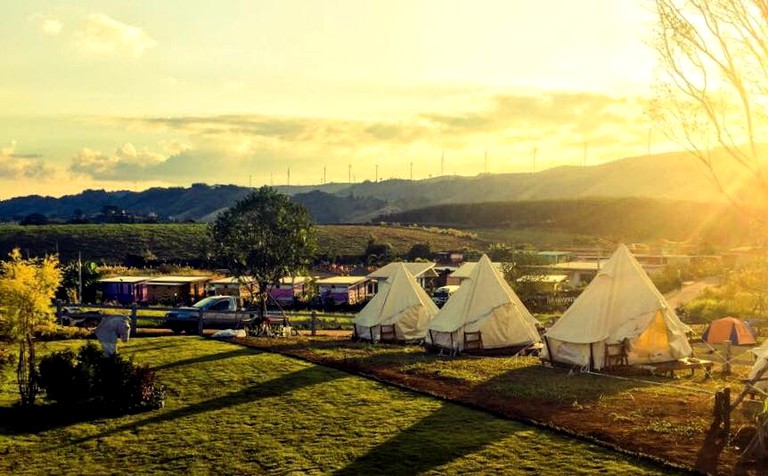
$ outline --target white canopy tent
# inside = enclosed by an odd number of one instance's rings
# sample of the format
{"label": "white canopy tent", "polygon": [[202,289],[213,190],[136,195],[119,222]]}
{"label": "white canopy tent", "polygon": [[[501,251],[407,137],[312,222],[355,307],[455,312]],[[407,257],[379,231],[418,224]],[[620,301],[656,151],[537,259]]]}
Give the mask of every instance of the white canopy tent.
{"label": "white canopy tent", "polygon": [[402,263],[398,263],[388,279],[380,285],[379,291],[354,319],[355,333],[360,338],[375,341],[379,340],[381,336],[381,325],[388,326],[394,325],[397,340],[413,341],[425,338],[429,321],[438,313],[438,308],[409,271]]}
{"label": "white canopy tent", "polygon": [[542,358],[547,358],[554,362],[577,365],[594,369],[600,369],[606,366],[606,345],[624,344],[627,365],[632,365],[670,361],[689,356],[692,351],[685,334],[691,329],[682,323],[629,250],[622,244],[572,305],[546,333]]}
{"label": "white canopy tent", "polygon": [[427,338],[427,343],[456,352],[464,350],[468,334],[478,337],[484,349],[524,346],[541,341],[536,327],[537,322],[508,284],[500,275],[488,257],[483,255],[466,280],[430,323]]}
{"label": "white canopy tent", "polygon": [[768,394],[768,370],[765,370],[768,365],[768,340],[760,346],[749,351],[756,355],[756,360],[747,378],[748,380],[759,379],[751,385],[765,394]]}

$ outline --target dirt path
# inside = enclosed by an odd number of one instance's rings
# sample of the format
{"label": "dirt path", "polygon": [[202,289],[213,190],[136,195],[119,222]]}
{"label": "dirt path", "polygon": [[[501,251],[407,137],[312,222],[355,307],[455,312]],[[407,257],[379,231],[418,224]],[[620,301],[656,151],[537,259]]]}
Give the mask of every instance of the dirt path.
{"label": "dirt path", "polygon": [[716,279],[707,279],[707,280],[688,282],[684,283],[681,289],[665,294],[665,297],[670,306],[674,309],[698,297],[706,289],[717,285]]}

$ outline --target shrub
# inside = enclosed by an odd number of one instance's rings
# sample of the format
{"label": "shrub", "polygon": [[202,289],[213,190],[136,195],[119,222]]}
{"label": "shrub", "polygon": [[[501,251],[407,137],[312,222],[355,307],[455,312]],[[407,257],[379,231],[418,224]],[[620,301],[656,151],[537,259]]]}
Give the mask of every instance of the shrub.
{"label": "shrub", "polygon": [[157,380],[154,372],[148,366],[137,366],[131,361],[116,354],[106,358],[95,344],[89,343],[78,350],[77,354],[70,350],[55,352],[45,357],[40,364],[40,385],[46,392],[47,398],[62,404],[81,403],[100,403],[107,409],[122,412],[130,412],[161,408],[164,404],[165,389]]}
{"label": "shrub", "polygon": [[92,335],[92,331],[83,328],[62,326],[57,325],[53,326],[40,327],[35,330],[35,336],[37,340],[42,341],[73,340],[71,339],[85,339]]}
{"label": "shrub", "polygon": [[46,395],[48,399],[64,403],[68,403],[78,401],[84,397],[75,384],[78,371],[75,361],[76,355],[71,349],[50,354],[41,359],[39,366],[39,385],[46,391]]}

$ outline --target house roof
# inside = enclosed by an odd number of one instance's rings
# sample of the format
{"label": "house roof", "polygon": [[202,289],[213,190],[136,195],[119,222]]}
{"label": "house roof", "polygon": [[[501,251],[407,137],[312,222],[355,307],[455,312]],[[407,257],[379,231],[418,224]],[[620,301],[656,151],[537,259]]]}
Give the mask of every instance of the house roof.
{"label": "house roof", "polygon": [[390,263],[367,275],[368,278],[375,279],[386,279],[394,275],[395,271],[400,265],[404,265],[408,271],[415,279],[424,276],[437,276],[433,269],[435,266],[435,262],[393,262],[395,263]]}
{"label": "house roof", "polygon": [[[465,279],[469,278],[473,271],[477,263],[478,262],[465,262],[455,271],[448,276],[453,277],[451,278]],[[491,262],[494,268],[499,272],[503,271],[502,267],[502,263],[498,262]]]}
{"label": "house roof", "polygon": [[567,280],[569,276],[565,275],[524,275],[517,279],[518,282],[529,282],[538,283],[555,284],[560,283]]}
{"label": "house roof", "polygon": [[[225,277],[209,281],[209,284],[225,284],[223,285],[232,284],[236,284],[241,283],[239,279],[235,277]],[[243,277],[242,279],[247,283],[254,280],[250,277]]]}
{"label": "house roof", "polygon": [[122,283],[131,284],[140,283],[152,279],[152,277],[138,276],[117,276],[113,277],[101,279],[97,282],[106,283]]}
{"label": "house roof", "polygon": [[159,285],[180,283],[178,284],[193,283],[198,282],[209,281],[211,278],[207,276],[162,276],[160,277],[153,278],[147,281],[148,284],[157,284]]}
{"label": "house roof", "polygon": [[561,271],[597,271],[601,269],[605,264],[607,260],[602,260],[601,262],[595,261],[574,261],[555,264],[547,266],[546,267],[554,269]]}
{"label": "house roof", "polygon": [[317,281],[316,284],[321,285],[350,285],[359,283],[368,280],[368,277],[364,276],[335,276],[326,278]]}

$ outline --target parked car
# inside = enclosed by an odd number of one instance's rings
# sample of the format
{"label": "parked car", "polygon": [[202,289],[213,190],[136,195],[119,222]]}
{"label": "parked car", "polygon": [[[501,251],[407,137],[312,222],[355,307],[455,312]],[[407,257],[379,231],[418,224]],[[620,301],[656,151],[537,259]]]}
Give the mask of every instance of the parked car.
{"label": "parked car", "polygon": [[239,298],[232,296],[211,296],[203,299],[190,307],[183,307],[169,312],[165,315],[164,324],[175,333],[196,333],[199,327],[198,321],[202,311],[204,328],[224,329],[229,328],[242,328],[249,321],[255,317],[256,313],[242,308],[239,304]]}
{"label": "parked car", "polygon": [[104,315],[101,311],[93,311],[83,310],[75,305],[62,308],[61,313],[61,321],[62,325],[80,327],[92,330],[97,327]]}
{"label": "parked car", "polygon": [[437,288],[434,292],[432,298],[435,303],[439,308],[443,307],[450,297],[452,295],[458,290],[460,286],[456,285],[447,285]]}

